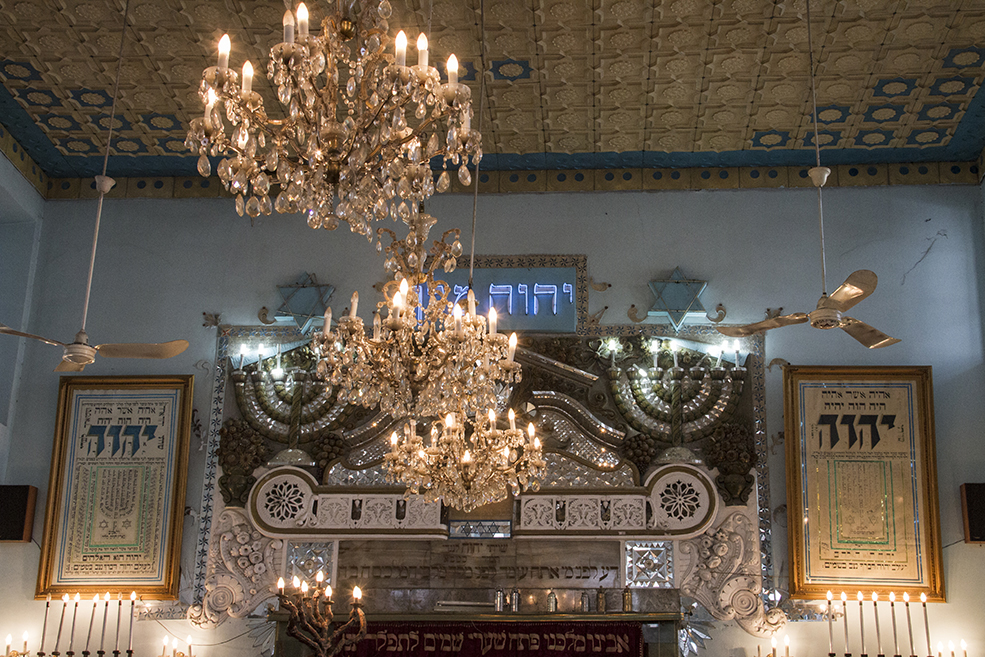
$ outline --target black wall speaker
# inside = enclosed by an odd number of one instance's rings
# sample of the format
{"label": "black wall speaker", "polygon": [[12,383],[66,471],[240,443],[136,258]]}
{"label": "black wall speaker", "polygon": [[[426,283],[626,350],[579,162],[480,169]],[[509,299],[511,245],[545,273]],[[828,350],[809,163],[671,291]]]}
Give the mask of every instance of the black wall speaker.
{"label": "black wall speaker", "polygon": [[965,535],[965,543],[985,543],[985,484],[979,483],[965,483],[960,486]]}
{"label": "black wall speaker", "polygon": [[0,485],[0,542],[31,542],[32,535],[37,488],[33,486],[23,485]]}

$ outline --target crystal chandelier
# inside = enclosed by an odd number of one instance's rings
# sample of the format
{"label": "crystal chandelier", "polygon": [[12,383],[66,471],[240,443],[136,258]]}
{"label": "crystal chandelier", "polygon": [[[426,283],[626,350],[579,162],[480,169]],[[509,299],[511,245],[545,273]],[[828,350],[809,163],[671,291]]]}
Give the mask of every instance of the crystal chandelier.
{"label": "crystal chandelier", "polygon": [[[469,157],[476,166],[481,157],[480,132],[471,130],[471,95],[469,87],[458,83],[458,64],[454,54],[447,60],[448,83],[442,83],[438,70],[428,64],[428,43],[423,33],[418,40],[417,65],[407,66],[405,33],[398,33],[392,54],[388,51],[389,0],[343,0],[327,4],[320,35],[308,32],[308,10],[299,3],[296,17],[288,10],[283,18],[283,41],[272,47],[267,71],[283,110],[283,119],[268,115],[260,95],[252,89],[253,68],[249,60],[243,65],[242,78],[228,66],[230,43],[227,35],[220,41],[218,65],[205,69],[199,91],[206,110],[203,117],[192,119],[185,146],[199,155],[198,172],[207,178],[212,173],[208,155],[222,157],[217,172],[226,189],[235,194],[237,211],[255,218],[258,214],[307,212],[310,227],[333,230],[344,220],[352,231],[372,239],[371,222],[389,216],[407,220],[421,201],[450,187],[448,168],[458,167],[459,180],[470,185]],[[436,158],[444,158],[444,170],[436,183],[429,164]]]}
{"label": "crystal chandelier", "polygon": [[353,294],[349,314],[339,319],[336,329],[331,331],[331,309],[327,309],[323,331],[314,335],[312,346],[319,358],[316,372],[337,389],[338,400],[370,408],[377,406],[396,420],[436,418],[454,414],[474,415],[498,407],[497,392],[520,381],[520,367],[515,361],[516,335],[507,336],[498,332],[495,309],[490,310],[488,330],[485,318],[476,313],[474,294],[469,290],[467,311],[449,299],[450,285],[433,277],[438,266],[451,271],[460,250],[458,229],[449,230],[425,252],[424,243],[435,218],[417,211],[411,219],[408,237],[399,241],[390,229],[377,229],[380,237],[387,233],[393,242],[386,249],[386,268],[396,274],[383,287],[384,300],[378,303],[371,335],[367,335],[362,319],[358,315],[358,293]]}
{"label": "crystal chandelier", "polygon": [[428,501],[442,500],[448,505],[467,511],[505,498],[508,490],[516,495],[526,488],[539,489],[537,479],[544,470],[540,440],[536,437],[533,424],[529,424],[526,433],[516,428],[514,411],[510,409],[508,415],[509,429],[499,429],[495,412],[490,409],[487,414],[477,414],[473,419],[450,413],[443,420],[431,423],[430,438],[426,443],[417,432],[416,422],[411,421],[404,425],[402,438],[396,431],[391,435],[389,452],[384,457],[388,480],[406,483],[411,493],[420,494]]}

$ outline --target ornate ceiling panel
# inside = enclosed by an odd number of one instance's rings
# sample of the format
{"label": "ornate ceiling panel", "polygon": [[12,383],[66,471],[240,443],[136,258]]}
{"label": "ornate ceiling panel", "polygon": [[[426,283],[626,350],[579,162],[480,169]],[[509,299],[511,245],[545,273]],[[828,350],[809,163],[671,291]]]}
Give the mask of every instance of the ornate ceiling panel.
{"label": "ornate ceiling panel", "polygon": [[[758,166],[809,163],[813,160],[805,0],[485,0],[486,88],[482,126],[487,169],[704,166]],[[813,0],[823,161],[827,164],[975,160],[985,145],[985,94],[979,93],[985,74],[985,5],[979,0]],[[101,168],[124,0],[0,0],[0,121],[50,177],[90,176]],[[133,0],[110,175],[194,175],[195,161],[182,146],[188,121],[203,112],[196,88],[203,68],[213,63],[217,39],[227,31],[234,43],[230,61],[238,67],[245,59],[265,65],[270,46],[279,41],[282,1]],[[463,79],[477,92],[482,69],[479,0],[395,0],[390,30],[429,31],[434,62],[454,51],[461,61]],[[256,83],[268,109],[277,105],[267,82]],[[313,30],[323,13],[317,0],[311,8]]]}

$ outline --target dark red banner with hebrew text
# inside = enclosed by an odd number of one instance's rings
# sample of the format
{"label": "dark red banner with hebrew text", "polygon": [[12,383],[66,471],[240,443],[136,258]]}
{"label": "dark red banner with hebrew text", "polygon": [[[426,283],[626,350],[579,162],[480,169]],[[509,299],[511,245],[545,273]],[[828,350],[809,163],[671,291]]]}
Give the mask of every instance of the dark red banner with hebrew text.
{"label": "dark red banner with hebrew text", "polygon": [[370,623],[364,640],[346,649],[344,653],[358,657],[437,657],[441,655],[467,655],[471,657],[557,657],[563,655],[622,655],[628,657],[643,657],[642,629],[640,623],[613,622],[395,622],[391,623]]}

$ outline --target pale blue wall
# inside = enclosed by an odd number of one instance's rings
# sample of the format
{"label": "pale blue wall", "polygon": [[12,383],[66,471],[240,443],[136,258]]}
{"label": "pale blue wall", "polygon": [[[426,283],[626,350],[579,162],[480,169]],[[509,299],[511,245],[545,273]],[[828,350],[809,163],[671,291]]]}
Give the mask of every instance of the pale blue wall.
{"label": "pale blue wall", "polygon": [[[982,479],[985,384],[982,321],[982,192],[976,187],[895,187],[864,189],[831,189],[826,194],[829,290],[855,269],[872,268],[881,278],[878,291],[857,308],[856,316],[904,340],[903,344],[869,353],[841,332],[822,332],[802,326],[769,333],[766,358],[782,358],[796,364],[912,364],[934,366],[940,491],[944,545],[962,539],[958,484]],[[767,307],[783,307],[786,312],[812,310],[820,293],[814,194],[811,190],[490,195],[479,198],[477,249],[480,254],[541,253],[587,253],[589,275],[613,285],[607,293],[591,292],[590,311],[609,305],[604,323],[623,323],[630,303],[644,309],[652,303],[646,281],[669,274],[679,264],[689,276],[709,280],[702,300],[709,309],[721,301],[728,308],[728,322],[756,321]],[[88,327],[93,342],[189,339],[189,351],[167,362],[98,360],[85,374],[196,373],[196,406],[205,419],[210,381],[200,366],[214,358],[215,330],[202,327],[202,311],[221,312],[224,323],[255,324],[258,308],[279,303],[276,288],[306,270],[338,288],[332,304],[341,311],[352,289],[359,289],[366,317],[376,298],[371,286],[384,278],[380,261],[367,241],[348,233],[311,232],[297,217],[274,216],[251,222],[235,215],[231,200],[107,200]],[[46,203],[30,323],[30,331],[66,341],[78,330],[95,201]],[[59,359],[58,349],[30,342],[16,402],[7,481],[34,484],[46,493],[58,377],[51,371]],[[980,548],[959,543],[944,550],[949,603],[932,608],[932,621],[942,639],[963,637],[984,650],[985,575]],[[27,603],[33,590],[39,549],[33,546],[1,546],[0,633],[39,632],[42,603]],[[470,224],[471,196],[434,198],[428,210],[440,219],[436,231]],[[782,431],[782,376],[776,368],[767,377],[768,432]],[[755,645],[741,630],[719,629],[709,647],[713,655],[735,654],[733,648],[755,652]],[[790,630],[795,647],[825,640],[827,630],[820,624],[798,624]],[[784,504],[782,455],[778,453],[771,464],[774,505]],[[136,636],[148,655],[160,643],[160,627],[141,623]],[[198,505],[202,456],[193,450],[189,504]],[[250,645],[239,642],[208,650],[210,655],[232,655]],[[191,520],[186,526],[186,569],[193,535]],[[229,623],[223,633],[237,635],[243,626]],[[937,241],[920,264],[913,268],[936,235]],[[35,537],[40,541],[42,512],[39,507]],[[785,549],[780,548],[776,562],[786,567]]]}

